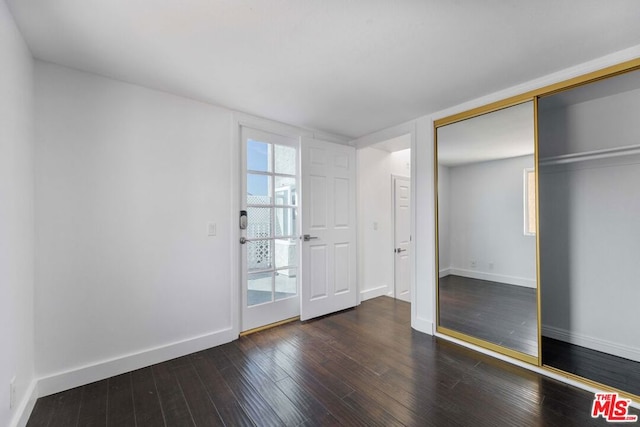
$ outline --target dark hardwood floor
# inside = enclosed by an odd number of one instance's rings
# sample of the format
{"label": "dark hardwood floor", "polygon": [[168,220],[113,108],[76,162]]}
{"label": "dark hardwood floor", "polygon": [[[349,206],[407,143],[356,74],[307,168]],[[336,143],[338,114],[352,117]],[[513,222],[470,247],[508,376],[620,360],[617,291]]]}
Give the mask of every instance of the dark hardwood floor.
{"label": "dark hardwood floor", "polygon": [[607,425],[604,419],[591,419],[592,394],[531,372],[415,331],[410,328],[410,305],[387,297],[381,297],[362,303],[359,307],[305,323],[296,322],[247,336],[234,342],[57,394],[38,399],[28,425],[34,426],[273,426],[357,425],[366,426],[582,426]]}
{"label": "dark hardwood floor", "polygon": [[544,364],[572,373],[635,395],[640,397],[640,362],[634,361],[565,342],[542,336],[542,360]]}
{"label": "dark hardwood floor", "polygon": [[453,330],[524,353],[536,356],[538,352],[537,310],[536,289],[452,275],[439,278],[440,325]]}

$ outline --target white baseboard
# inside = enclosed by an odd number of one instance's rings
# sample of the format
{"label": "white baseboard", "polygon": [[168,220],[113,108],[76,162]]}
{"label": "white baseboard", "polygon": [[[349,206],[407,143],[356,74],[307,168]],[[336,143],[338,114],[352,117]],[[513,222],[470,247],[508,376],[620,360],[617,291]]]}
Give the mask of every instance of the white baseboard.
{"label": "white baseboard", "polygon": [[633,347],[586,335],[547,325],[542,325],[542,335],[551,338],[565,342],[621,357],[635,361],[640,362],[640,348]]}
{"label": "white baseboard", "polygon": [[444,268],[446,269],[441,269],[439,272],[439,276],[440,278],[445,277],[451,274],[451,268]]}
{"label": "white baseboard", "polygon": [[416,318],[412,318],[411,325],[412,328],[418,331],[429,335],[433,335],[435,330],[433,321],[419,317],[414,317]]}
{"label": "white baseboard", "polygon": [[131,371],[169,360],[229,342],[238,338],[238,332],[230,328],[178,342],[150,349],[66,371],[39,378],[37,383],[38,397],[42,397]]}
{"label": "white baseboard", "polygon": [[474,270],[470,270],[454,268],[449,269],[449,274],[472,278],[482,280],[492,281],[496,282],[532,288],[537,288],[536,280],[527,278],[490,273]]}
{"label": "white baseboard", "polygon": [[38,396],[37,381],[34,379],[30,384],[22,400],[16,409],[15,414],[9,425],[11,427],[25,427],[34,408]]}
{"label": "white baseboard", "polygon": [[375,288],[364,290],[360,292],[361,301],[365,301],[369,299],[375,298],[380,296],[389,295],[390,287],[386,285],[382,285]]}

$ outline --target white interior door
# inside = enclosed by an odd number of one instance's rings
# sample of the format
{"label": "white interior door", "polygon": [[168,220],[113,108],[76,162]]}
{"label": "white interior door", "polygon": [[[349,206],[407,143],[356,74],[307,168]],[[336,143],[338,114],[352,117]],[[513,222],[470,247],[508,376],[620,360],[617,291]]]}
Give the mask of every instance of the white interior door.
{"label": "white interior door", "polygon": [[410,221],[410,181],[408,178],[394,177],[394,238],[394,297],[404,301],[411,302],[410,285],[410,252],[411,248]]}
{"label": "white interior door", "polygon": [[305,320],[327,314],[357,305],[356,272],[356,182],[355,148],[308,138],[302,140],[302,233],[306,236],[302,241],[302,252],[301,319]]}
{"label": "white interior door", "polygon": [[298,316],[300,312],[299,285],[299,231],[298,226],[299,140],[243,127],[241,131],[242,155],[242,208],[247,214],[246,228],[241,231],[242,253],[242,311],[241,330],[245,331]]}

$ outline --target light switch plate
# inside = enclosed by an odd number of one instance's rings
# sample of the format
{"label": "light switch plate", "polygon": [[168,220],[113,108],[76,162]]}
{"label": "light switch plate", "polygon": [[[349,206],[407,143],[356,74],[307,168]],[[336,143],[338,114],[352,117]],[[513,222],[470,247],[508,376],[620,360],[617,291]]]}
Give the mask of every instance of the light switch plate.
{"label": "light switch plate", "polygon": [[207,235],[210,236],[216,236],[217,229],[216,224],[217,223],[210,222],[208,223],[207,224]]}

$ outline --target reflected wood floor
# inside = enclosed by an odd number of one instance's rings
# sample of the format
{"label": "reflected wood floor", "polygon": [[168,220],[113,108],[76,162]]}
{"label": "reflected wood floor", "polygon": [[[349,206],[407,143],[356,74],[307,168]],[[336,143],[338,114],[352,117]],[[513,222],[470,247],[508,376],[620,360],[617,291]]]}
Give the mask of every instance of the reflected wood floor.
{"label": "reflected wood floor", "polygon": [[464,277],[454,275],[450,275],[439,279],[440,285],[439,293],[440,303],[440,324],[450,329],[527,354],[536,356],[538,352],[538,346],[536,289],[532,288]]}
{"label": "reflected wood floor", "polygon": [[43,426],[273,426],[357,425],[364,426],[535,426],[608,425],[604,420],[590,418],[592,394],[415,331],[410,328],[410,304],[381,297],[362,303],[359,307],[305,323],[296,322],[244,337],[234,342],[50,396],[38,399],[28,426]]}
{"label": "reflected wood floor", "polygon": [[640,362],[635,361],[558,340],[542,336],[542,360],[544,364],[572,373],[635,395],[640,397]]}

